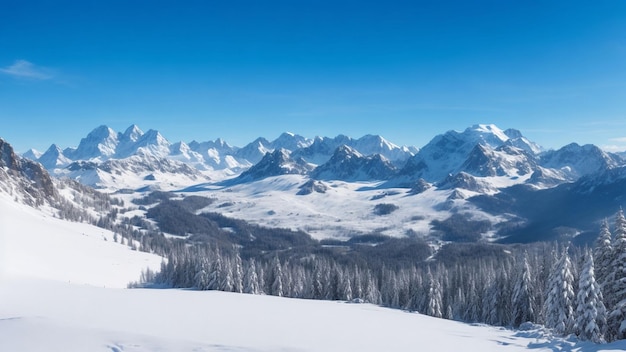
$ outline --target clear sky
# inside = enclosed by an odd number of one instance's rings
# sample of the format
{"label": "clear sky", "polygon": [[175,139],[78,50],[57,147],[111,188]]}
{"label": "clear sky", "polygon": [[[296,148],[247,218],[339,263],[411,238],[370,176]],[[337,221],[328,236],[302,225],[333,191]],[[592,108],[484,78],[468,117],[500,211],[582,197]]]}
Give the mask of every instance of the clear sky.
{"label": "clear sky", "polygon": [[0,133],[21,152],[33,147],[43,151],[53,142],[63,147],[74,146],[95,127],[105,124],[120,132],[135,122],[143,129],[158,129],[171,141],[212,140],[220,137],[239,147],[261,135],[271,140],[286,130],[309,137],[345,134],[356,138],[368,133],[380,134],[396,144],[422,146],[435,135],[451,129],[460,130],[477,123],[494,123],[502,128],[514,127],[544,147],[557,148],[571,142],[593,143],[611,150],[626,150],[626,0],[567,1],[501,0],[374,1],[308,0],[268,1],[176,1],[106,0],[54,1],[0,1]]}

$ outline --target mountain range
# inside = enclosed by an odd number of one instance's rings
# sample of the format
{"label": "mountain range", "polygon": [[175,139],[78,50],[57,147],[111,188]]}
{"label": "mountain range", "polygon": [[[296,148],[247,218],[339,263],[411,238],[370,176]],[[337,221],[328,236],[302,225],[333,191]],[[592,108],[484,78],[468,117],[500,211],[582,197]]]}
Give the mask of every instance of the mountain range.
{"label": "mountain range", "polygon": [[[576,236],[591,231],[601,217],[614,213],[617,207],[626,204],[626,192],[619,186],[626,181],[626,162],[620,154],[608,153],[593,145],[570,144],[556,150],[545,150],[514,129],[501,129],[494,125],[478,124],[461,131],[449,131],[435,137],[422,148],[395,145],[380,136],[368,135],[356,139],[346,136],[306,138],[292,133],[284,133],[272,141],[261,137],[242,147],[231,146],[222,139],[204,142],[170,142],[155,129],[144,132],[134,124],[121,134],[104,125],[95,129],[79,142],[78,147],[63,149],[54,144],[44,153],[31,150],[23,155],[37,161],[56,177],[72,179],[110,193],[120,191],[141,193],[152,190],[195,192],[218,200],[206,210],[268,226],[285,227],[304,231],[317,238],[345,238],[374,232],[397,237],[409,233],[432,236],[434,223],[446,220],[455,214],[463,214],[468,221],[488,221],[492,226],[478,237],[490,240],[530,241],[561,236]],[[373,210],[379,204],[390,212],[382,214]],[[588,215],[583,214],[585,205],[595,207]],[[551,211],[559,216],[550,218]],[[574,200],[584,205],[574,206]]]}
{"label": "mountain range", "polygon": [[[449,131],[435,137],[421,149],[411,146],[397,146],[380,136],[368,135],[356,139],[343,135],[310,139],[291,133],[284,133],[271,142],[262,136],[242,147],[231,146],[222,139],[204,142],[169,142],[159,131],[149,130],[144,133],[138,126],[132,125],[122,133],[105,126],[98,127],[81,140],[77,147],[62,149],[54,143],[43,153],[33,150],[28,151],[25,156],[39,162],[53,174],[67,176],[92,186],[104,188],[116,188],[115,184],[123,183],[123,177],[114,177],[132,169],[133,175],[151,179],[156,177],[155,173],[185,176],[174,185],[235,177],[256,179],[290,173],[309,174],[316,179],[335,179],[349,181],[375,181],[386,180],[387,187],[411,187],[420,179],[435,184],[446,182],[450,175],[463,173],[473,177],[507,177],[510,183],[526,183],[543,188],[574,181],[581,177],[616,167],[625,162],[619,154],[608,153],[593,145],[570,144],[560,149],[546,151],[514,129],[501,130],[496,125],[474,125],[461,132]],[[257,163],[268,163],[273,154],[278,169],[267,169]],[[293,165],[299,165],[296,172]]]}

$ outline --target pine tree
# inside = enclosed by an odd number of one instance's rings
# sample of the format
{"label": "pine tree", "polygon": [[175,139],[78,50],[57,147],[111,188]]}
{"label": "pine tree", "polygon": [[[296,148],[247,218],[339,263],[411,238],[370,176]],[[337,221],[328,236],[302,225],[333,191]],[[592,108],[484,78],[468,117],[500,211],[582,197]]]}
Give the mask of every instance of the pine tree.
{"label": "pine tree", "polygon": [[200,290],[209,290],[209,274],[210,266],[206,257],[201,257],[199,263],[194,280],[195,282],[194,286]]}
{"label": "pine tree", "polygon": [[243,292],[243,266],[241,257],[239,253],[239,249],[234,247],[235,255],[233,269],[233,292],[237,292],[239,293]]}
{"label": "pine tree", "polygon": [[222,258],[219,250],[216,250],[215,256],[215,260],[212,266],[211,271],[209,274],[207,289],[210,290],[219,290],[221,286],[220,285],[223,279],[223,275]]}
{"label": "pine tree", "polygon": [[553,329],[557,334],[564,335],[571,333],[574,325],[573,312],[574,295],[573,286],[574,279],[573,279],[571,262],[566,248],[557,262],[549,276],[544,305],[544,315],[546,327]]}
{"label": "pine tree", "polygon": [[611,311],[608,321],[609,331],[609,336],[618,339],[622,339],[626,338],[626,219],[621,208],[616,217],[615,226],[615,238],[613,246],[613,252],[611,270],[609,277],[612,281],[611,290],[607,292],[607,301],[612,305],[608,307]]}
{"label": "pine tree", "polygon": [[243,284],[243,292],[251,294],[259,294],[260,292],[256,266],[254,258],[251,258],[248,262],[244,275]]}
{"label": "pine tree", "polygon": [[594,257],[596,281],[600,286],[604,294],[604,286],[606,285],[608,277],[610,273],[612,264],[612,253],[613,251],[611,234],[609,230],[609,226],[606,218],[602,223],[599,235],[596,241],[593,253]]}
{"label": "pine tree", "polygon": [[283,286],[282,269],[281,264],[279,258],[275,256],[272,263],[270,274],[270,295],[282,297],[284,295]]}
{"label": "pine tree", "polygon": [[429,267],[427,272],[428,290],[428,302],[426,312],[427,315],[439,318],[442,318],[443,314],[442,312],[443,310],[441,286],[438,281],[439,280],[434,279]]}
{"label": "pine tree", "polygon": [[233,266],[232,259],[227,257],[223,257],[222,263],[222,267],[223,273],[221,276],[221,281],[219,281],[219,286],[218,290],[226,292],[234,292]]}
{"label": "pine tree", "polygon": [[579,288],[577,296],[576,321],[576,334],[582,340],[589,340],[598,343],[604,342],[604,332],[606,328],[606,311],[602,301],[602,294],[599,286],[595,280],[594,263],[592,253],[586,252],[585,259],[583,267],[580,273]]}
{"label": "pine tree", "polygon": [[512,300],[513,311],[512,316],[512,325],[515,327],[519,327],[522,323],[530,321],[534,322],[536,318],[534,307],[535,304],[534,299],[534,290],[532,286],[530,265],[529,266],[527,253],[523,258],[516,283],[513,291]]}

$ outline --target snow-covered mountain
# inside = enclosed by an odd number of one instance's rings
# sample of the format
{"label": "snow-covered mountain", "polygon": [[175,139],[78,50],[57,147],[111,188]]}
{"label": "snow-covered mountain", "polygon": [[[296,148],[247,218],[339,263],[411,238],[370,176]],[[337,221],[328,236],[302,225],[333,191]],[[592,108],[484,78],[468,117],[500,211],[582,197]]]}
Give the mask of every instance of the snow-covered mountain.
{"label": "snow-covered mountain", "polygon": [[312,144],[313,140],[304,137],[290,132],[284,132],[277,138],[268,145],[273,149],[283,149],[291,151],[294,151],[298,149],[305,148]]}
{"label": "snow-covered mountain", "polygon": [[84,138],[80,142],[77,148],[67,148],[63,151],[65,156],[73,160],[87,160],[99,158],[102,159],[106,159],[116,154],[116,150],[119,143],[119,134],[107,126],[102,125],[98,127],[91,132]]}
{"label": "snow-covered mountain", "polygon": [[199,154],[203,158],[205,167],[210,169],[219,170],[229,169],[235,172],[249,168],[253,164],[246,160],[239,160],[234,156],[239,148],[231,146],[221,138],[219,138],[214,141],[201,142],[193,141],[189,143],[189,148],[194,152]]}
{"label": "snow-covered mountain", "polygon": [[[511,139],[506,133],[494,125],[475,125],[462,132],[450,131],[435,137],[414,156],[410,158],[406,164],[399,172],[399,176],[411,180],[422,178],[430,182],[438,182],[444,179],[449,175],[463,171],[470,173],[478,170],[482,173],[516,174],[516,171],[503,169],[497,170],[493,169],[491,157],[495,157],[501,160],[507,159],[509,149],[502,149],[499,154],[493,152]],[[515,130],[508,130],[518,140],[523,140],[520,134],[514,133]],[[477,170],[464,170],[464,164]],[[519,156],[520,152],[514,151],[514,155]],[[467,161],[470,157],[476,159]],[[491,155],[487,157],[486,153]]]}
{"label": "snow-covered mountain", "polygon": [[342,145],[336,150],[331,158],[325,163],[319,166],[311,173],[311,177],[315,179],[354,181],[381,180],[387,179],[395,173],[396,169],[386,158],[379,154],[364,156],[356,150],[346,145]]}
{"label": "snow-covered mountain", "polygon": [[70,164],[72,160],[65,156],[63,151],[60,147],[55,144],[53,144],[36,160],[40,162],[46,169],[51,170],[59,168],[63,168]]}
{"label": "snow-covered mountain", "polygon": [[417,148],[413,147],[400,147],[386,140],[382,137],[377,135],[367,135],[358,139],[354,139],[344,135],[339,135],[333,138],[325,137],[316,137],[309,146],[294,151],[294,156],[299,156],[313,164],[320,165],[328,161],[339,147],[343,145],[350,147],[356,150],[361,154],[366,156],[380,154],[397,166],[401,166],[412,156],[417,152]]}
{"label": "snow-covered mountain", "polygon": [[103,162],[91,161],[76,161],[61,170],[56,170],[55,175],[68,177],[91,187],[113,191],[124,189],[135,189],[150,186],[154,189],[177,187],[182,187],[190,184],[206,182],[210,179],[199,170],[183,162],[177,161],[171,158],[160,158],[149,153],[133,155],[123,159],[110,159]]}
{"label": "snow-covered mountain", "polygon": [[624,160],[616,154],[610,154],[602,150],[598,147],[590,144],[581,146],[576,143],[572,143],[557,150],[547,151],[540,156],[540,162],[542,166],[556,170],[560,172],[566,180],[573,181],[583,176],[589,175],[617,167],[624,164]]}
{"label": "snow-covered mountain", "polygon": [[459,171],[482,177],[497,176],[507,176],[511,177],[527,175],[537,169],[538,166],[534,155],[529,154],[525,150],[504,144],[495,149],[486,145],[476,144],[467,157],[463,164],[459,167]]}
{"label": "snow-covered mountain", "polygon": [[256,164],[244,172],[237,178],[237,182],[245,182],[262,179],[273,176],[297,174],[301,175],[306,174],[312,170],[314,166],[299,158],[294,159],[290,157],[290,152],[285,149],[277,149],[272,152],[267,152],[263,158]]}
{"label": "snow-covered mountain", "polygon": [[[241,148],[232,146],[220,138],[213,141],[186,143],[182,141],[172,143],[157,130],[142,131],[137,125],[131,125],[123,132],[116,132],[107,126],[99,126],[82,139],[77,147],[62,149],[54,144],[43,154],[31,149],[27,156],[43,164],[46,169],[57,175],[68,176],[88,185],[111,189],[127,187],[131,183],[123,181],[128,176],[135,180],[155,181],[147,172],[152,170],[164,173],[183,170],[189,182],[202,181],[202,174],[213,179],[222,179],[226,177],[236,177],[262,160],[266,154],[281,150],[288,152],[293,160],[302,159],[303,164],[319,165],[329,160],[337,148],[344,144],[350,146],[364,156],[380,154],[396,165],[401,165],[418,150],[414,147],[399,147],[379,136],[369,135],[356,139],[341,135],[334,138],[320,137],[309,139],[293,133],[285,132],[272,141],[261,137]],[[173,174],[168,177],[159,177],[160,181],[167,185],[171,183],[179,185],[181,182],[169,182],[178,177]],[[126,175],[130,168],[138,174]],[[194,170],[184,169],[180,164],[184,164]],[[146,185],[134,184],[139,187]]]}
{"label": "snow-covered mountain", "polygon": [[408,187],[419,178],[430,182],[450,185],[450,175],[467,174],[460,179],[467,179],[467,175],[476,178],[489,178],[500,177],[496,181],[484,180],[480,183],[491,182],[491,186],[482,189],[497,189],[521,183],[526,183],[538,188],[552,187],[565,182],[573,182],[582,176],[613,168],[624,164],[624,160],[617,155],[606,153],[594,145],[580,146],[574,143],[557,150],[544,151],[535,143],[524,137],[520,131],[513,129],[502,130],[494,125],[474,125],[461,132],[449,131],[434,138],[414,156],[410,158],[394,179],[390,180],[389,185]]}

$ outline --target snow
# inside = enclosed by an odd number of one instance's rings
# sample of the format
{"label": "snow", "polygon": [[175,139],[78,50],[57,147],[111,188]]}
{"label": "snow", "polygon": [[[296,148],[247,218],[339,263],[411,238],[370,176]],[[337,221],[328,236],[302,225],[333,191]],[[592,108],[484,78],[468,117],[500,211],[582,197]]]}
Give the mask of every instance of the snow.
{"label": "snow", "polygon": [[5,194],[0,193],[0,259],[0,351],[69,352],[98,351],[106,352],[189,351],[371,351],[512,351],[596,351],[623,350],[626,346],[623,342],[600,346],[568,340],[554,339],[540,329],[514,331],[501,328],[466,324],[365,304],[351,304],[339,302],[303,300],[220,292],[165,289],[123,289],[127,281],[136,279],[142,266],[157,266],[161,258],[132,250],[111,241],[111,233],[88,225],[65,222],[48,216],[39,211],[16,203]]}
{"label": "snow", "polygon": [[131,251],[128,247],[114,242],[112,232],[86,224],[73,223],[54,218],[30,207],[13,202],[6,194],[0,192],[0,278],[15,277],[37,278],[42,279],[110,287],[125,287],[131,281],[137,280],[142,269],[149,267],[156,269],[160,266],[161,258],[147,253]]}
{"label": "snow", "polygon": [[462,345],[464,351],[494,351],[509,343],[508,351],[522,351],[533,339],[515,338],[512,331],[491,327],[475,326],[364,304],[350,304],[337,302],[301,300],[210,291],[160,290],[139,289],[129,290],[95,288],[68,284],[19,280],[12,280],[0,296],[0,300],[6,304],[0,311],[0,350],[5,351],[179,351],[190,350],[207,351],[405,351],[416,349],[431,351],[458,351]]}
{"label": "snow", "polygon": [[[183,189],[181,193],[188,194],[192,193],[217,200],[200,212],[217,212],[229,217],[241,219],[264,226],[286,228],[304,231],[316,239],[335,239],[346,240],[355,235],[370,234],[375,231],[392,237],[403,237],[410,231],[425,236],[429,234],[432,220],[444,220],[449,217],[454,209],[449,211],[444,209],[453,190],[440,190],[433,188],[419,194],[410,194],[406,188],[379,189],[381,182],[362,182],[322,181],[329,188],[323,193],[313,192],[307,195],[298,195],[301,186],[310,180],[305,176],[297,175],[284,175],[227,187],[219,187],[214,184],[205,184]],[[494,224],[505,220],[481,211],[470,203],[463,201],[454,204],[456,209],[466,213],[471,213],[474,218],[491,220]],[[398,206],[397,210],[387,215],[376,215],[373,210],[376,205],[381,203],[389,203]],[[489,180],[504,185],[523,181],[504,177],[494,178]],[[463,190],[469,194],[478,194]]]}

